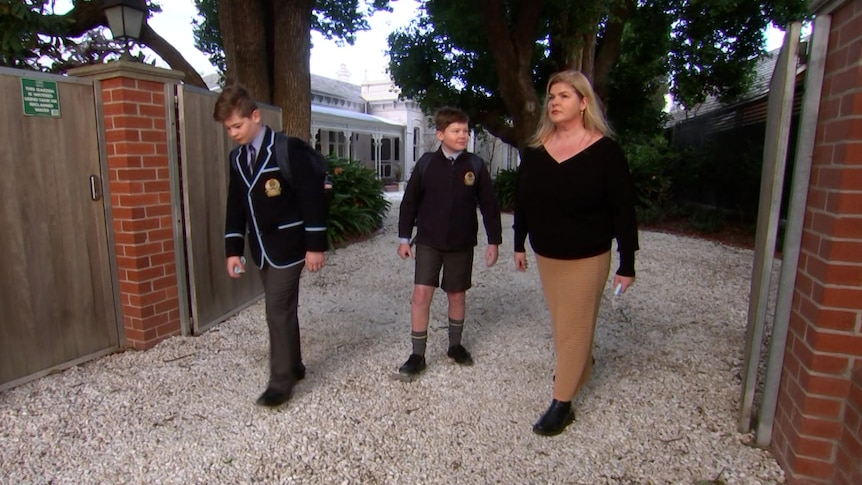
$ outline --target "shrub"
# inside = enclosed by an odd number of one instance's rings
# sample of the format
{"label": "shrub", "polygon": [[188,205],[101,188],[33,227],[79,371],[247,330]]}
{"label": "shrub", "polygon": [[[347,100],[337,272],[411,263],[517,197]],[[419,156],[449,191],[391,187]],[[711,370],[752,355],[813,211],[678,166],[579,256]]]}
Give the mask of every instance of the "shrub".
{"label": "shrub", "polygon": [[688,220],[690,224],[695,230],[706,233],[715,233],[720,231],[726,226],[726,212],[721,209],[691,204],[686,210],[688,213]]}
{"label": "shrub", "polygon": [[514,208],[515,190],[515,186],[517,171],[516,169],[504,169],[498,171],[493,183],[494,188],[498,204],[502,211],[512,211]]}
{"label": "shrub", "polygon": [[376,176],[375,171],[356,161],[330,156],[328,164],[333,186],[329,207],[328,236],[330,248],[349,239],[361,237],[371,234],[380,228],[391,204],[383,195],[383,183]]}
{"label": "shrub", "polygon": [[755,221],[758,209],[762,163],[763,141],[756,133],[746,133],[744,137],[738,132],[732,131],[713,135],[701,146],[685,147],[684,155],[678,156],[669,171],[676,185],[675,196],[682,200],[722,209],[739,216],[744,222]]}
{"label": "shrub", "polygon": [[624,143],[623,147],[627,157],[635,189],[639,220],[648,223],[657,222],[663,219],[666,212],[670,209],[672,181],[668,169],[674,159],[675,155],[664,138],[660,136],[637,139]]}

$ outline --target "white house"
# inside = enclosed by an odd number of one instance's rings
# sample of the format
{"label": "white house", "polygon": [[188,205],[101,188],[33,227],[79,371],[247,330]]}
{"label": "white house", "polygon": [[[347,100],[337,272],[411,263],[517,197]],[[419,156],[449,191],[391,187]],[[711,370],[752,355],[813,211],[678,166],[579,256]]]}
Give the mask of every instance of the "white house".
{"label": "white house", "polygon": [[[342,65],[338,80],[311,73],[311,136],[318,150],[325,155],[333,154],[358,161],[375,170],[381,179],[388,182],[406,181],[415,163],[424,152],[438,149],[438,142],[431,114],[425,115],[417,103],[408,99],[399,99],[399,90],[390,79],[368,80],[359,85],[348,82],[349,74]],[[487,163],[492,176],[499,170],[515,168],[519,161],[518,151],[486,133],[480,133],[472,137],[468,149],[480,155]],[[211,85],[217,84],[218,77],[210,75],[204,78]]]}

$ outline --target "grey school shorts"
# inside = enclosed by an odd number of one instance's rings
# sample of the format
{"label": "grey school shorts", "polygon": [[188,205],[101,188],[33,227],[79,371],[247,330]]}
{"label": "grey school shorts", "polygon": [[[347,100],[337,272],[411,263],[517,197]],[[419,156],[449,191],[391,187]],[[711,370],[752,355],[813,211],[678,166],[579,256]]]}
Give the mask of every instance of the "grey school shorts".
{"label": "grey school shorts", "polygon": [[[461,292],[471,288],[472,284],[473,247],[466,250],[448,251],[442,251],[423,245],[417,244],[415,253],[415,271],[414,284],[437,287],[448,293]],[[440,275],[441,267],[443,271],[442,284],[440,280]]]}

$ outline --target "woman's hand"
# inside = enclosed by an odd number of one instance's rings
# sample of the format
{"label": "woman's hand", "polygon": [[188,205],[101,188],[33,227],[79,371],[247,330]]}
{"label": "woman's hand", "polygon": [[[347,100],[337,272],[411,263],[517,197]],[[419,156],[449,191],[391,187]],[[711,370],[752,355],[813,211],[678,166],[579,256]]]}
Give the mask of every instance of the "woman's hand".
{"label": "woman's hand", "polygon": [[621,285],[620,293],[624,293],[633,283],[635,279],[634,277],[622,276],[617,274],[614,277],[612,285],[612,289],[616,290],[617,286]]}
{"label": "woman's hand", "polygon": [[528,267],[527,263],[526,252],[514,252],[514,258],[516,270],[523,272],[526,271],[527,267]]}

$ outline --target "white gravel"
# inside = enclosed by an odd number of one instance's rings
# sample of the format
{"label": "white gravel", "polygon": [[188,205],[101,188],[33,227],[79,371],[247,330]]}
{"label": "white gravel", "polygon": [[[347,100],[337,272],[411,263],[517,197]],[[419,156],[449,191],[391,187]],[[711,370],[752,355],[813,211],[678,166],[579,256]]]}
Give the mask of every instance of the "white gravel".
{"label": "white gravel", "polygon": [[[396,256],[397,199],[381,235],[330,254],[325,271],[303,276],[300,314],[307,378],[297,386],[292,402],[275,411],[254,406],[254,400],[266,384],[269,351],[261,301],[202,336],[170,338],[149,351],[118,353],[0,393],[0,484],[371,483],[403,484],[438,483],[688,484],[719,478],[729,484],[776,484],[785,479],[771,453],[748,446],[751,436],[735,432],[752,252],[701,240],[642,231],[636,285],[612,306],[609,289],[599,317],[593,378],[576,402],[577,420],[558,438],[533,435],[530,427],[550,402],[553,361],[550,327],[534,264],[526,275],[513,270],[511,230],[505,230],[500,262],[490,269],[484,267],[484,243],[477,248],[473,290],[469,291],[465,342],[477,365],[463,369],[444,358],[447,342],[445,297],[438,291],[433,306],[425,375],[412,384],[389,379],[409,353],[409,315],[413,265]],[[511,216],[504,215],[503,226],[511,227]]]}

